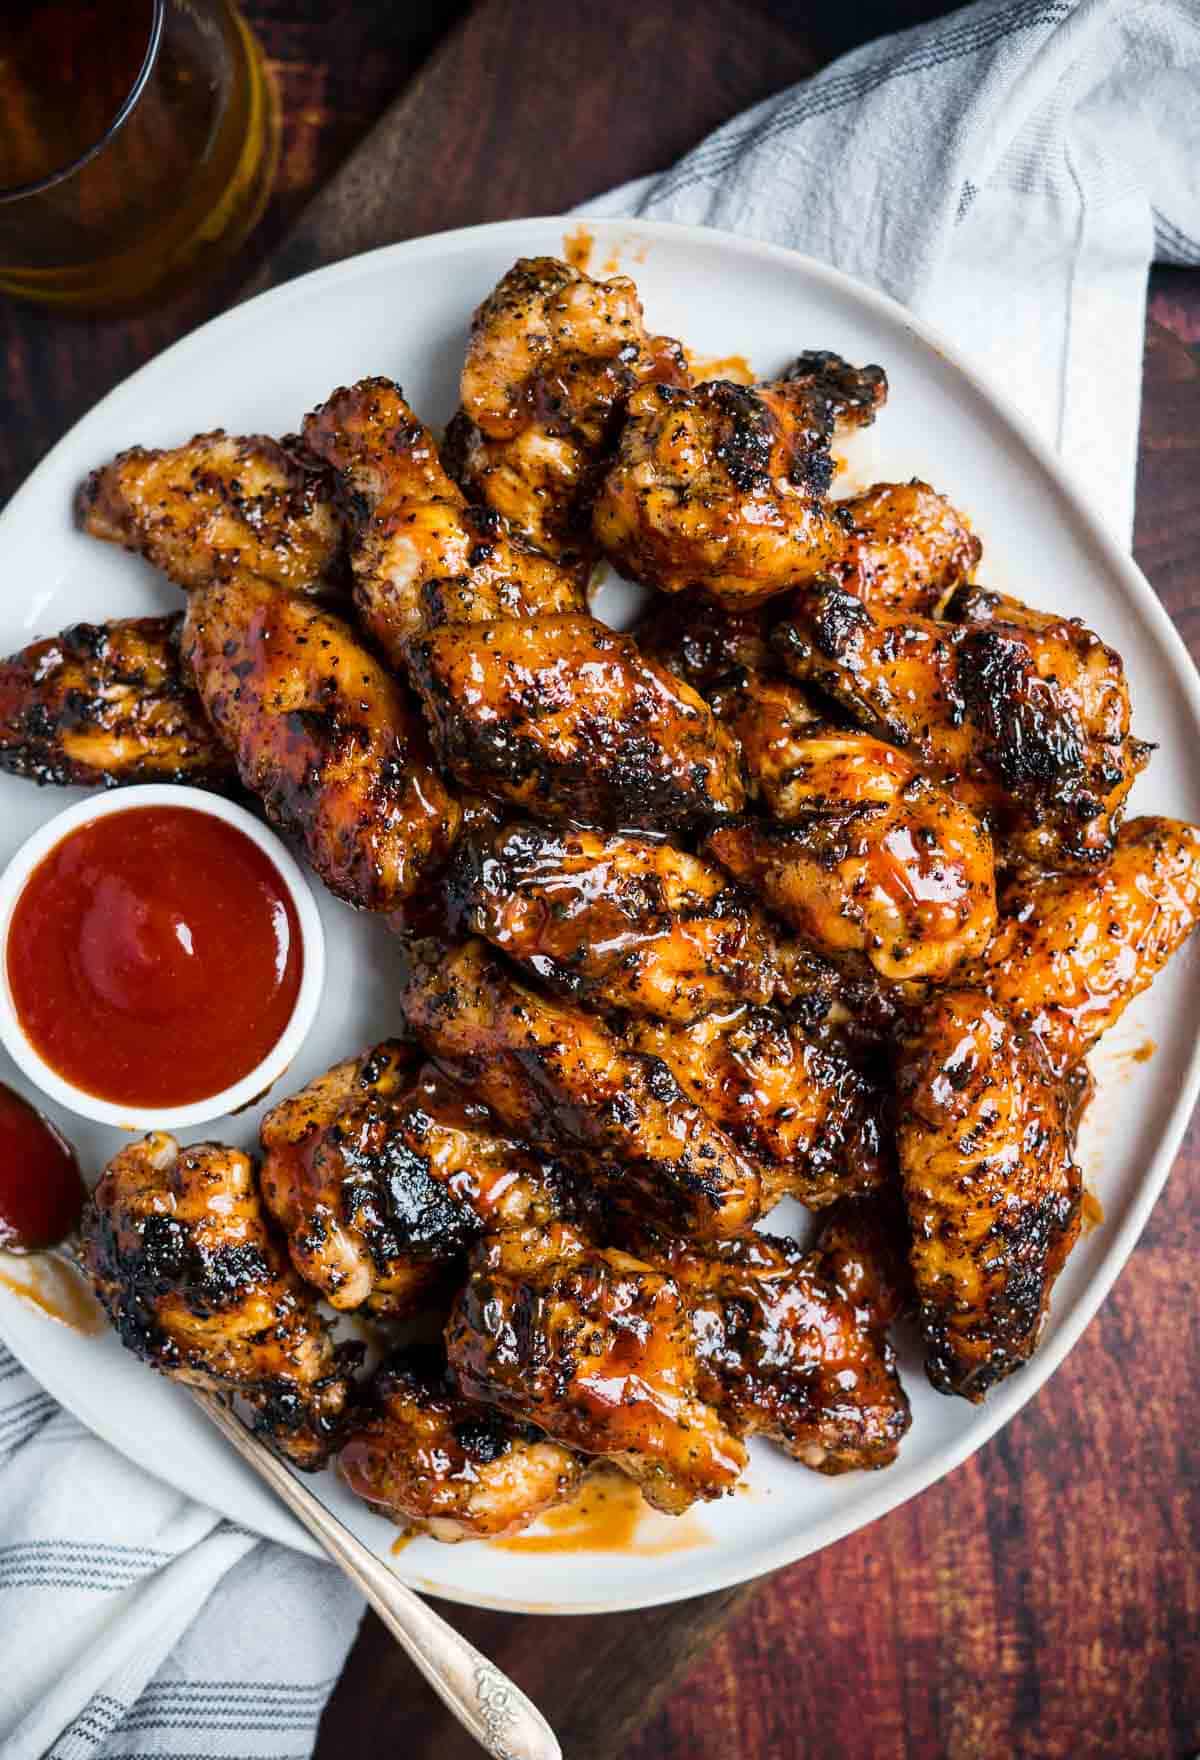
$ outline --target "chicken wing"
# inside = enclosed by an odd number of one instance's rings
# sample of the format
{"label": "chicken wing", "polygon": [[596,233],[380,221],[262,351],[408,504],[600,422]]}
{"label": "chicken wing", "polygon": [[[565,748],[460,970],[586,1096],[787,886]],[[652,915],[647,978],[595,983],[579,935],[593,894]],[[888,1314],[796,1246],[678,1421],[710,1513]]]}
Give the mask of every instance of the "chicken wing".
{"label": "chicken wing", "polygon": [[1148,750],[1129,735],[1129,699],[1120,658],[1077,620],[1048,618],[974,588],[958,594],[951,609],[957,622],[945,622],[865,603],[831,581],[791,597],[771,639],[790,671],[828,691],[855,719],[905,749],[932,775],[951,781],[960,800],[996,815],[1018,858],[1058,867],[1103,862],[1110,851],[1124,800]]}
{"label": "chicken wing", "polygon": [[908,1221],[898,1183],[881,1190],[847,1196],[822,1211],[819,1230],[807,1259],[818,1275],[854,1308],[862,1324],[883,1332],[914,1305]]}
{"label": "chicken wing", "polygon": [[198,697],[183,678],[177,642],[182,613],[171,616],[115,620],[100,625],[81,623],[34,643],[0,663],[0,770],[44,784],[112,787],[157,782],[228,788],[237,781],[233,764],[208,721]]}
{"label": "chicken wing", "polygon": [[293,438],[280,443],[263,435],[236,438],[218,429],[171,450],[130,449],[90,475],[77,493],[77,522],[91,535],[139,553],[188,591],[237,576],[300,592],[317,592],[341,585],[345,571],[342,524],[335,509],[331,474]]}
{"label": "chicken wing", "polygon": [[268,815],[279,828],[301,839],[315,871],[336,896],[360,908],[384,912],[395,908],[446,855],[460,827],[461,810],[434,769],[422,725],[404,692],[343,621],[302,596],[241,576],[192,594],[182,634],[182,655],[209,718],[234,757],[243,783],[262,800]]}
{"label": "chicken wing", "polygon": [[562,831],[520,822],[459,845],[449,873],[451,931],[478,934],[529,969],[554,991],[589,1006],[686,1023],[714,1007],[741,1000],[764,1002],[802,996],[823,1015],[833,997],[833,970],[786,943],[763,913],[719,868],[664,840],[588,831]]}
{"label": "chicken wing", "polygon": [[360,1057],[339,1064],[267,1114],[261,1128],[264,1159],[260,1180],[264,1201],[286,1231],[295,1268],[339,1310],[367,1307],[385,1313],[409,1313],[460,1267],[465,1252],[480,1234],[500,1227],[545,1222],[569,1210],[565,1170],[504,1135],[487,1110],[435,1069],[413,1070],[414,1051],[396,1041],[385,1041]]}
{"label": "chicken wing", "polygon": [[381,1311],[404,1312],[416,1307],[444,1273],[444,1266],[408,1255],[390,1222],[386,1190],[378,1190],[374,1137],[389,1120],[392,1106],[411,1087],[420,1055],[415,1047],[387,1040],[359,1057],[346,1059],[273,1107],[264,1117],[259,1131],[263,1154],[259,1183],[264,1203],[284,1231],[294,1268],[337,1309],[354,1309],[366,1303]]}
{"label": "chicken wing", "polygon": [[547,1153],[584,1150],[589,1158],[581,1171],[616,1203],[644,1208],[668,1226],[699,1234],[731,1234],[752,1225],[762,1209],[759,1168],[684,1093],[663,1062],[628,1049],[605,1025],[574,1007],[545,999],[511,977],[481,941],[471,941],[427,959],[417,953],[401,998],[409,1025],[433,1058],[448,1065],[509,1130]]}
{"label": "chicken wing", "polygon": [[593,512],[594,531],[602,549],[615,566],[634,579],[672,593],[699,587],[726,604],[750,607],[827,570],[843,553],[847,531],[827,499],[833,472],[830,444],[836,426],[870,421],[887,385],[879,368],[853,369],[832,355],[802,357],[791,380],[750,387],[713,379],[688,388],[652,383],[631,396],[616,458],[601,485]]}
{"label": "chicken wing", "polygon": [[671,596],[656,595],[634,630],[641,651],[707,698],[721,684],[737,674],[766,675],[779,669],[778,660],[770,644],[771,609],[765,605],[746,609],[723,606],[702,591],[693,589]]}
{"label": "chicken wing", "polygon": [[762,772],[764,790],[787,815],[788,823],[747,818],[716,826],[708,835],[703,848],[825,956],[861,969],[864,965],[886,984],[945,980],[963,960],[982,954],[996,923],[994,860],[990,835],[980,819],[945,790],[915,772],[902,753],[860,735],[828,732],[788,742],[789,763],[780,776],[771,753]]}
{"label": "chicken wing", "polygon": [[784,1194],[793,1196],[812,1208],[827,1204],[848,1193],[873,1189],[887,1177],[891,1158],[889,1132],[884,1120],[884,1096],[846,1056],[811,1039],[799,1025],[771,1009],[745,1005],[712,1012],[686,1026],[638,1020],[627,1028],[628,1042],[639,1051],[662,1059],[685,1093],[744,1150],[761,1162],[765,1209]]}
{"label": "chicken wing", "polygon": [[304,421],[306,445],[333,469],[351,516],[354,595],[365,625],[394,666],[403,669],[410,639],[447,623],[470,623],[586,610],[582,589],[575,576],[548,559],[511,542],[496,511],[470,505],[442,468],[432,433],[417,420],[398,386],[385,378],[372,378],[338,390]]}
{"label": "chicken wing", "polygon": [[268,1229],[255,1186],[253,1164],[245,1154],[208,1142],[183,1149],[166,1133],[155,1133],[121,1151],[106,1169],[85,1212],[82,1227],[83,1262],[124,1346],[162,1372],[196,1386],[239,1395],[256,1410],[256,1428],[299,1467],[317,1469],[335,1444],[349,1389],[312,1295],[288,1265],[285,1251]]}
{"label": "chicken wing", "polygon": [[600,281],[554,258],[519,259],[475,313],[461,383],[462,408],[447,432],[446,455],[451,471],[470,495],[496,510],[531,545],[571,566],[591,558],[589,515],[597,479],[611,452],[632,392],[650,383],[688,384],[688,370],[678,342],[647,334],[635,285],[623,275]]}
{"label": "chicken wing", "polygon": [[793,1242],[759,1234],[702,1245],[642,1233],[637,1250],[676,1281],[691,1309],[698,1366],[697,1389],[737,1435],[764,1434],[809,1468],[829,1475],[890,1465],[910,1424],[910,1410],[885,1333],[892,1312],[883,1304],[874,1312],[867,1303],[865,1274],[852,1300],[821,1274],[821,1253],[805,1253]]}
{"label": "chicken wing", "polygon": [[897,1070],[898,1151],[912,1238],[912,1263],[929,1378],[936,1389],[980,1402],[990,1387],[1026,1362],[1037,1342],[1055,1281],[1079,1232],[1082,1181],[1072,1157],[1070,1121],[1062,1087],[1053,1079],[1038,1040],[1017,1030],[1007,1012],[982,990],[963,988],[937,993],[900,1049]]}
{"label": "chicken wing", "polygon": [[667,829],[738,809],[744,797],[734,742],[697,694],[640,653],[633,639],[584,616],[556,617],[445,627],[410,644],[410,675],[423,702],[438,758],[465,789],[502,798],[534,816],[608,827]]}
{"label": "chicken wing", "polygon": [[547,1509],[568,1500],[578,1488],[583,1473],[581,1458],[531,1427],[462,1397],[441,1362],[407,1351],[388,1360],[372,1377],[370,1406],[355,1423],[338,1459],[339,1473],[352,1492],[398,1524],[444,1542],[501,1538],[519,1531]]}
{"label": "chicken wing", "polygon": [[940,615],[951,594],[974,574],[983,548],[954,507],[928,485],[915,479],[908,483],[880,483],[853,498],[836,503],[836,510],[848,529],[844,552],[828,571],[841,585],[868,604],[930,617]]}
{"label": "chicken wing", "polygon": [[1012,885],[1003,897],[1003,918],[977,978],[1021,1028],[1034,1031],[1059,1073],[1072,1068],[1120,1016],[1130,1001],[1147,987],[1200,921],[1200,830],[1179,821],[1142,817],[1128,821],[1119,832],[1109,865],[1083,874],[1047,875]]}
{"label": "chicken wing", "polygon": [[536,1424],[557,1441],[590,1455],[605,1456],[638,1481],[648,1502],[669,1513],[679,1513],[697,1499],[711,1499],[731,1490],[747,1462],[744,1447],[697,1390],[698,1366],[691,1314],[676,1281],[624,1252],[593,1247],[561,1223],[548,1231],[510,1231],[482,1243],[446,1327],[447,1353],[456,1381],[467,1396]]}

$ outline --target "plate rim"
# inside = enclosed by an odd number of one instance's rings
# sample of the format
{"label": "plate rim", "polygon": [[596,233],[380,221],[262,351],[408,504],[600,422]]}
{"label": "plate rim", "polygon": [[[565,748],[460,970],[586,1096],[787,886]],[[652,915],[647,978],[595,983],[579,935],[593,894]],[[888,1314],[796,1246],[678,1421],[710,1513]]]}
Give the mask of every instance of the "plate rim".
{"label": "plate rim", "polygon": [[[1059,457],[998,385],[928,323],[881,291],[802,251],[717,228],[631,217],[551,214],[524,217],[437,232],[375,248],[318,268],[218,313],[137,368],[82,414],[37,464],[0,511],[0,548],[8,525],[56,467],[57,455],[143,377],[208,345],[215,332],[228,335],[327,286],[386,268],[390,260],[465,253],[480,243],[501,243],[539,228],[571,229],[583,224],[594,240],[615,232],[614,243],[664,239],[706,248],[719,246],[753,260],[783,264],[890,324],[899,324],[965,381],[1051,484],[1154,640],[1196,723],[1200,727],[1200,674],[1180,633],[1141,569],[1093,509],[1075,470]],[[1132,1254],[1174,1165],[1200,1090],[1200,1044],[1197,1039],[1149,1161],[1089,1283],[1031,1362],[992,1394],[974,1422],[924,1466],[891,1468],[865,1498],[817,1522],[806,1539],[763,1544],[748,1571],[735,1560],[702,1573],[699,1583],[566,1605],[476,1594],[398,1569],[396,1575],[422,1592],[451,1602],[499,1611],[574,1616],[661,1606],[761,1578],[865,1528],[951,1474],[1017,1414],[1051,1378],[1094,1318]],[[144,1470],[154,1472],[121,1441],[79,1420]],[[298,1528],[297,1549],[321,1557],[320,1551]],[[38,1373],[8,1344],[36,1380]],[[53,1395],[78,1418],[68,1399]]]}

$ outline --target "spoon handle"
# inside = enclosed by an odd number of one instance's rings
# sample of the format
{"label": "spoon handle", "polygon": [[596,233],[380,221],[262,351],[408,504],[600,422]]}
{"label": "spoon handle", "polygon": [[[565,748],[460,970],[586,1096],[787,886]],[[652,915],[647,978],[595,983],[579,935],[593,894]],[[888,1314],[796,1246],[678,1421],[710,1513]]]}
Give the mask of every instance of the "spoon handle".
{"label": "spoon handle", "polygon": [[560,1746],[550,1726],[520,1689],[408,1587],[358,1539],[262,1444],[215,1394],[191,1389],[196,1402],[242,1457],[264,1479],[360,1590],[440,1698],[486,1752],[500,1760],[562,1760]]}

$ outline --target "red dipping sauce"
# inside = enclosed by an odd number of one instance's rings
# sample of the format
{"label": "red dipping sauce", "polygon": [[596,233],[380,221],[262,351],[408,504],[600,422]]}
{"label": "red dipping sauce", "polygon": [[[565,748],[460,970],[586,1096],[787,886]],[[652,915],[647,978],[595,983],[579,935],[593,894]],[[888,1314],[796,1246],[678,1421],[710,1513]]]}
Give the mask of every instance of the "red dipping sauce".
{"label": "red dipping sauce", "polygon": [[284,881],[266,854],[237,828],[200,809],[150,806],[109,813],[68,833],[31,874],[16,902],[8,937],[6,974],[21,1029],[39,1055],[62,1078],[95,1098],[132,1107],[178,1107],[208,1098],[237,1083],[261,1063],[285,1030],[299,994],[303,963],[299,922]]}
{"label": "red dipping sauce", "polygon": [[57,1244],[73,1231],[79,1221],[86,1195],[74,1149],[55,1127],[16,1092],[0,1082],[0,1250],[37,1251]]}

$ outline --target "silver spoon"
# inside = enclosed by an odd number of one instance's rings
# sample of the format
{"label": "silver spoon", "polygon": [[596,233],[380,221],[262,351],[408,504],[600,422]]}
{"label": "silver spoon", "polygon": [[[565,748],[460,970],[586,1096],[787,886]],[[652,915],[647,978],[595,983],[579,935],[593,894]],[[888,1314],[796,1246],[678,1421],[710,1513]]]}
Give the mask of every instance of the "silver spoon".
{"label": "silver spoon", "polygon": [[204,1413],[320,1543],[328,1555],[353,1580],[436,1693],[481,1746],[498,1760],[562,1760],[560,1745],[548,1723],[516,1685],[406,1585],[329,1511],[242,1423],[216,1394],[189,1388]]}
{"label": "silver spoon", "polygon": [[[445,1705],[487,1753],[499,1760],[562,1760],[561,1748],[549,1724],[518,1686],[410,1589],[303,1485],[215,1394],[190,1387],[186,1390],[237,1452],[270,1487],[359,1589]],[[35,1256],[68,1268],[76,1288],[82,1283],[92,1301],[90,1284],[67,1245]]]}

